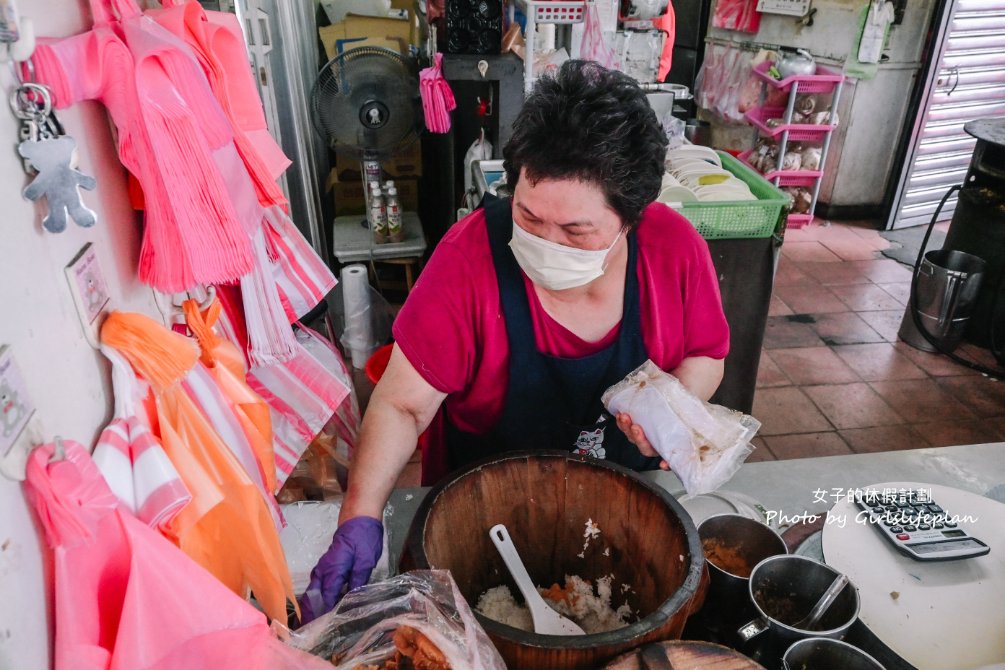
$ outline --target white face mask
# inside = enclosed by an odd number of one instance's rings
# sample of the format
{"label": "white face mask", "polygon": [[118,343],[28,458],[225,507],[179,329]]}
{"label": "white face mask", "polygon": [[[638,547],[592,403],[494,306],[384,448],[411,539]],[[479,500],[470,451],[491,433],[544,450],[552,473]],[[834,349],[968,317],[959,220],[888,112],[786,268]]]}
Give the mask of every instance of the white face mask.
{"label": "white face mask", "polygon": [[606,257],[617,243],[625,229],[623,228],[610,246],[601,250],[583,250],[554,243],[529,233],[514,222],[512,239],[509,245],[520,267],[536,285],[549,290],[563,290],[582,286],[603,275],[606,268]]}

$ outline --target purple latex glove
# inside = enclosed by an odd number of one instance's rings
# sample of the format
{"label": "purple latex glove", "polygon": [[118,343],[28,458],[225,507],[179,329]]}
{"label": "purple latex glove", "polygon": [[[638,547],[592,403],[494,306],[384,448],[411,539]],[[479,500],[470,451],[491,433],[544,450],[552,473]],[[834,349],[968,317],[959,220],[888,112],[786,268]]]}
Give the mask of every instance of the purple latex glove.
{"label": "purple latex glove", "polygon": [[301,599],[302,623],[308,622],[332,609],[341,598],[343,590],[348,586],[349,591],[366,584],[382,552],[383,544],[383,526],[376,518],[362,516],[353,518],[339,525],[334,535],[332,544],[313,569],[307,590]]}

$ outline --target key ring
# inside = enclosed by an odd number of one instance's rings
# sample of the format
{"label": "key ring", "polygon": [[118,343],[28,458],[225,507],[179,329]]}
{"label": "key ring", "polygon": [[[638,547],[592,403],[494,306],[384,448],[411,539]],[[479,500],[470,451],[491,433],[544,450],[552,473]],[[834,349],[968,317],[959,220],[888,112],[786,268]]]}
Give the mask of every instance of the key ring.
{"label": "key ring", "polygon": [[[11,108],[16,117],[22,120],[38,120],[49,116],[52,111],[52,97],[49,89],[45,86],[31,82],[24,82],[12,91],[9,100]],[[41,99],[41,105],[35,100],[39,95]]]}

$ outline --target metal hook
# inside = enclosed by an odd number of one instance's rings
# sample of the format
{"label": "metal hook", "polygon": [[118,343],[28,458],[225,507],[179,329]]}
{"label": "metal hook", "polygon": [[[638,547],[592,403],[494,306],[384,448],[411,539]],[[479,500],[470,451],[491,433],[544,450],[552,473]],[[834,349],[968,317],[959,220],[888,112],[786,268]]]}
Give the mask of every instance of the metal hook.
{"label": "metal hook", "polygon": [[54,450],[53,455],[49,458],[49,463],[57,462],[65,460],[66,454],[66,449],[62,437],[57,435],[54,439]]}
{"label": "metal hook", "polygon": [[16,117],[23,120],[36,120],[50,115],[52,111],[52,95],[46,86],[30,82],[23,82],[11,92],[9,99],[10,106]]}
{"label": "metal hook", "polygon": [[[205,288],[206,295],[198,304],[198,308],[200,311],[204,311],[212,305],[216,298],[216,289],[214,285],[207,285]],[[173,307],[179,312],[183,311],[183,305],[176,302],[172,302]],[[193,296],[192,291],[185,291],[185,295],[187,299],[197,299]]]}

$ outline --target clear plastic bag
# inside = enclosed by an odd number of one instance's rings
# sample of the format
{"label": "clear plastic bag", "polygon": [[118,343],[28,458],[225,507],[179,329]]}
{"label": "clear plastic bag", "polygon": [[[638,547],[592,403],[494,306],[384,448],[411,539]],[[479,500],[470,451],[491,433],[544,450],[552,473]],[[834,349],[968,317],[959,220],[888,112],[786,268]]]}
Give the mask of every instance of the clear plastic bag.
{"label": "clear plastic bag", "polygon": [[749,443],[761,425],[755,418],[727,408],[705,402],[693,395],[672,375],[663,371],[651,361],[647,361],[623,380],[603,393],[602,402],[613,415],[622,412],[630,415],[633,422],[641,426],[653,447],[680,478],[689,496],[708,493],[715,490],[732,477],[753,448]]}
{"label": "clear plastic bag", "polygon": [[[505,670],[505,664],[476,619],[449,572],[444,570],[431,570],[406,573],[382,582],[371,584],[347,594],[334,610],[289,635],[287,643],[296,648],[333,661],[336,670],[352,670],[369,664],[379,666],[400,652],[402,635],[414,640],[413,633],[417,632],[441,654],[446,667],[480,670]],[[395,643],[396,632],[400,641]]]}

